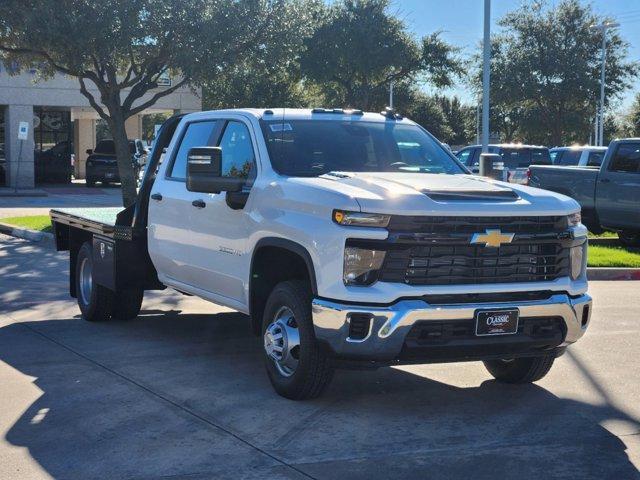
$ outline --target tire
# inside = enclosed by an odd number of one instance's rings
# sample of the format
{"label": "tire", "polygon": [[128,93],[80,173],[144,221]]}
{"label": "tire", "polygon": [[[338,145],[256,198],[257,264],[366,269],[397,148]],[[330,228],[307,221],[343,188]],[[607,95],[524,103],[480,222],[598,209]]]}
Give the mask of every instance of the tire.
{"label": "tire", "polygon": [[640,247],[640,232],[634,231],[623,231],[619,233],[619,241],[624,245],[630,247]]}
{"label": "tire", "polygon": [[516,384],[529,383],[535,382],[541,379],[550,371],[555,359],[554,354],[537,357],[529,357],[506,360],[489,360],[483,362],[486,368],[493,377],[500,382]]}
{"label": "tire", "polygon": [[95,186],[95,180],[91,178],[86,178],[86,186],[89,188],[94,188]]}
{"label": "tire", "polygon": [[[264,344],[263,350],[267,373],[275,391],[283,397],[294,400],[302,400],[316,398],[321,395],[332,379],[334,371],[329,358],[319,347],[315,337],[311,312],[311,291],[304,281],[293,280],[277,284],[270,294],[266,304],[262,325]],[[278,363],[272,355],[279,355],[271,347],[282,340],[276,340],[278,328],[288,318],[289,332],[297,331],[298,346],[287,350],[287,359],[296,364],[293,370],[283,362]],[[288,344],[290,338],[295,344],[295,335],[285,335],[283,343]]]}
{"label": "tire", "polygon": [[91,322],[106,321],[110,319],[112,315],[113,301],[114,296],[112,291],[104,287],[93,282],[93,264],[92,247],[90,242],[85,242],[80,249],[77,256],[75,280],[76,282],[76,293],[78,304],[82,314],[83,319]]}
{"label": "tire", "polygon": [[114,298],[112,318],[120,320],[131,320],[137,317],[141,309],[144,292],[142,289],[134,289],[130,290],[116,292]]}

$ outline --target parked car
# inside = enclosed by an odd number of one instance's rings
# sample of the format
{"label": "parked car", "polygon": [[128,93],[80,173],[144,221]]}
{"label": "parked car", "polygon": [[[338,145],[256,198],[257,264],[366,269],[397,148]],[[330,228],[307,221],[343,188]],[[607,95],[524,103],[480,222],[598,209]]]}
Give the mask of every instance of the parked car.
{"label": "parked car", "polygon": [[[93,187],[98,180],[103,184],[107,184],[110,182],[119,182],[120,180],[115,151],[115,145],[113,140],[103,140],[97,143],[95,150],[87,150],[88,157],[86,163],[86,186]],[[141,139],[129,140],[129,144],[134,173],[134,177],[138,178],[141,167],[145,164],[147,154]]]}
{"label": "parked car", "polygon": [[550,149],[550,156],[553,165],[570,166],[586,166],[599,168],[601,166],[607,147],[587,146],[572,146],[570,147],[557,147]]}
{"label": "parked car", "polygon": [[[508,383],[532,382],[543,378],[559,355],[586,332],[592,309],[586,281],[587,230],[581,223],[578,203],[562,195],[470,175],[448,150],[418,124],[389,112],[383,114],[339,109],[287,110],[241,109],[201,112],[171,118],[164,123],[153,148],[136,203],[124,210],[58,209],[50,211],[58,250],[70,250],[70,294],[77,299],[84,320],[131,319],[139,314],[144,290],[171,288],[250,314],[252,330],[262,338],[262,352],[270,382],[280,395],[294,399],[316,398],[329,383],[336,367],[356,368],[428,362],[483,361],[491,376]],[[166,159],[157,167],[166,147]]]}
{"label": "parked car", "polygon": [[[551,158],[547,147],[518,144],[493,144],[488,147],[489,153],[499,154],[502,158],[503,164],[497,169],[507,169],[505,180],[512,183],[527,184],[527,170],[530,165],[535,164],[540,164],[551,165]],[[472,145],[459,150],[456,154],[457,158],[474,173],[479,173],[479,166],[480,156],[482,149],[482,145]]]}
{"label": "parked car", "polygon": [[34,174],[36,183],[70,183],[73,170],[72,160],[73,148],[73,143],[68,141],[62,141],[57,143],[49,149],[40,151],[36,150],[34,153]]}
{"label": "parked car", "polygon": [[573,198],[581,204],[584,222],[592,232],[600,233],[604,230],[618,231],[621,242],[630,245],[640,246],[640,139],[623,139],[612,141],[599,168],[563,166],[530,166],[530,185],[564,194]]}

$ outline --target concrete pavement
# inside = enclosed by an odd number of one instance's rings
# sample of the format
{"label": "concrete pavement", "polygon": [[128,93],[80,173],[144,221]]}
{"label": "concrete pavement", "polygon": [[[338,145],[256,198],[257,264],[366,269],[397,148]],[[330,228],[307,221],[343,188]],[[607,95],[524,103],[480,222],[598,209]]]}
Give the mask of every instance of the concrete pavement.
{"label": "concrete pavement", "polygon": [[141,479],[165,477],[196,479],[232,478],[405,479],[587,478],[635,479],[640,465],[640,282],[592,282],[595,309],[589,333],[557,361],[551,373],[536,385],[506,386],[492,381],[480,363],[416,366],[365,371],[339,371],[325,397],[309,402],[291,402],[274,395],[263,370],[259,340],[250,335],[246,318],[232,311],[169,291],[146,295],[141,316],[134,321],[92,324],[79,320],[77,306],[67,295],[67,256],[18,239],[0,235],[0,478]]}
{"label": "concrete pavement", "polygon": [[33,215],[48,215],[50,208],[79,207],[97,207],[101,206],[110,207],[122,205],[121,192],[119,186],[87,188],[83,183],[76,182],[66,185],[56,185],[46,186],[41,189],[46,192],[48,196],[20,197],[0,197],[0,219],[9,217]]}

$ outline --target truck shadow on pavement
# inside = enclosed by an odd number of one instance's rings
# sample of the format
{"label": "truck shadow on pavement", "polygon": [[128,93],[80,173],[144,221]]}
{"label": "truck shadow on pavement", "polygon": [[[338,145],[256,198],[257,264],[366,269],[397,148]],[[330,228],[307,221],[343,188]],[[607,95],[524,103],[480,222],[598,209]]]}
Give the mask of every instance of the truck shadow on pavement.
{"label": "truck shadow on pavement", "polygon": [[[41,392],[5,434],[13,446],[24,447],[47,473],[56,478],[153,478],[171,476],[194,478],[399,478],[492,478],[603,478],[638,479],[638,472],[626,454],[624,442],[600,425],[608,421],[621,421],[637,433],[640,423],[609,403],[595,404],[559,398],[538,385],[508,386],[489,380],[479,382],[473,369],[467,386],[456,386],[398,369],[387,368],[374,371],[339,371],[327,393],[317,401],[293,402],[278,397],[271,389],[262,362],[259,340],[250,335],[246,317],[236,313],[209,315],[149,310],[133,321],[92,324],[75,319],[47,320],[11,324],[0,329],[0,361],[31,378]],[[15,382],[25,382],[24,377],[16,376]],[[4,389],[18,388],[11,382]]]}

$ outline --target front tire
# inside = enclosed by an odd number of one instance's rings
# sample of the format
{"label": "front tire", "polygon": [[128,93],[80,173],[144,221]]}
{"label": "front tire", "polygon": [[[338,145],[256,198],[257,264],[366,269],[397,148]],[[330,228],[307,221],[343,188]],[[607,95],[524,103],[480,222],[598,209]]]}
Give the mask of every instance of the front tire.
{"label": "front tire", "polygon": [[311,311],[311,293],[307,283],[298,280],[278,283],[268,298],[263,316],[262,331],[264,343],[264,356],[267,373],[274,388],[278,394],[288,399],[297,400],[311,399],[320,396],[332,379],[334,371],[329,358],[319,347],[314,332]]}
{"label": "front tire", "polygon": [[102,321],[106,321],[111,318],[113,306],[113,292],[105,287],[99,285],[94,282],[93,275],[94,268],[92,250],[92,246],[90,242],[85,242],[79,250],[76,261],[76,291],[77,301],[84,320],[95,322]]}
{"label": "front tire", "polygon": [[537,357],[529,357],[506,360],[489,360],[483,362],[486,368],[493,377],[497,380],[506,383],[518,384],[535,382],[541,379],[550,371],[555,359],[555,355],[551,354]]}

